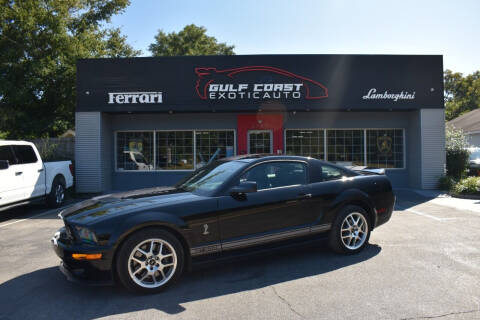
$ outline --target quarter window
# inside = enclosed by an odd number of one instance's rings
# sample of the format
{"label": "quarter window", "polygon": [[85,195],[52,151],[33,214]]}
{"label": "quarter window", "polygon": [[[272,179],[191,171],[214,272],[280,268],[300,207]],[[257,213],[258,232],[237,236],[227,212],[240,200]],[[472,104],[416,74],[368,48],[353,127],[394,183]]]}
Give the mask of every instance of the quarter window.
{"label": "quarter window", "polygon": [[336,167],[331,166],[327,165],[322,165],[322,180],[325,181],[337,180],[342,178],[352,176],[352,174],[351,173]]}
{"label": "quarter window", "polygon": [[327,147],[328,161],[334,162],[343,165],[349,166],[364,165],[364,130],[327,130]]}
{"label": "quarter window", "polygon": [[294,130],[290,129],[286,131],[286,155],[294,155],[305,156],[314,158],[319,159],[325,159],[324,150],[324,130],[317,130],[319,129],[311,130]]}
{"label": "quarter window", "polygon": [[190,170],[194,169],[194,160],[193,153],[194,155],[193,131],[161,131],[156,132],[157,154],[156,168],[160,170]]}
{"label": "quarter window", "polygon": [[143,171],[148,170],[153,170],[153,132],[117,132],[117,170],[139,170]]}
{"label": "quarter window", "polygon": [[399,129],[367,129],[367,167],[374,168],[404,168],[403,157],[404,159],[403,150],[404,143],[403,138],[403,130]]}
{"label": "quarter window", "polygon": [[293,185],[306,184],[307,177],[305,164],[300,162],[271,162],[262,164],[256,166],[244,173],[240,179],[240,181],[253,181],[257,183],[257,189],[260,190]]}

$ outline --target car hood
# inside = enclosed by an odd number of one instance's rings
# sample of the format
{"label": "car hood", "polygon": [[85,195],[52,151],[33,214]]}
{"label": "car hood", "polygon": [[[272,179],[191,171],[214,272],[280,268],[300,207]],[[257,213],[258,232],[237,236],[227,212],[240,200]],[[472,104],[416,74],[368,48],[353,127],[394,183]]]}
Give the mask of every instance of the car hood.
{"label": "car hood", "polygon": [[87,224],[96,221],[103,220],[107,218],[125,213],[153,207],[157,208],[163,205],[170,205],[173,203],[183,203],[187,201],[191,201],[200,197],[194,194],[172,187],[158,187],[154,188],[144,189],[118,193],[109,194],[95,197],[75,204],[63,210],[59,213],[59,217],[66,221],[82,224]]}

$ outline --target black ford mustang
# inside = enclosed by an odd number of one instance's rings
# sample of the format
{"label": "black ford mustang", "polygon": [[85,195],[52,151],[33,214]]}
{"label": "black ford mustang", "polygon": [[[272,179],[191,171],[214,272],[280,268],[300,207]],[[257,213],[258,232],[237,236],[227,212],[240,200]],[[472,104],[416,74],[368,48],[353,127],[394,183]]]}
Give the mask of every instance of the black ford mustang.
{"label": "black ford mustang", "polygon": [[340,254],[354,254],[364,248],[373,229],[389,220],[392,213],[395,199],[390,182],[385,175],[353,171],[326,162],[304,157],[248,155],[241,157],[223,159],[200,168],[174,187],[153,188],[96,197],[68,207],[59,214],[65,224],[52,238],[53,249],[62,260],[60,267],[70,280],[79,279],[96,283],[112,282],[116,279],[129,289],[142,292],[155,292],[162,289],[179,278],[183,270],[190,267],[194,263],[239,253],[252,252],[278,245],[309,240],[326,235],[330,247]]}

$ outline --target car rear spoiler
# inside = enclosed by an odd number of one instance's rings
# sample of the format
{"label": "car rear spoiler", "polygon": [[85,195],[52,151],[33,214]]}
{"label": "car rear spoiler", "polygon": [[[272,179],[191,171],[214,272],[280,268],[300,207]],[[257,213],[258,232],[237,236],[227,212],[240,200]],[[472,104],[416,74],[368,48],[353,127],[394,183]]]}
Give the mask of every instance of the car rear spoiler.
{"label": "car rear spoiler", "polygon": [[347,167],[351,170],[362,173],[363,174],[370,175],[374,174],[379,175],[385,175],[385,169],[370,169],[366,167],[362,166],[353,166],[351,167]]}

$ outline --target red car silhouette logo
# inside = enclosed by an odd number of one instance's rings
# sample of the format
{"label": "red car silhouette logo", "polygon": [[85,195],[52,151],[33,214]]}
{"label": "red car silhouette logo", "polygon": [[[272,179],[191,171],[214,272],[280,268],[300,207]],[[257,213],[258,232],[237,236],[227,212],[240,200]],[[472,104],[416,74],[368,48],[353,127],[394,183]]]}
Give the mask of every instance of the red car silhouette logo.
{"label": "red car silhouette logo", "polygon": [[282,69],[268,66],[246,66],[248,67],[243,67],[221,70],[211,67],[199,67],[195,68],[195,72],[198,76],[196,84],[196,90],[199,97],[204,100],[207,100],[208,96],[208,88],[211,83],[225,83],[240,78],[244,75],[251,75],[255,72],[265,76],[266,73],[271,73],[277,76],[279,75],[287,81],[294,81],[301,82],[305,90],[305,99],[322,99],[328,97],[328,89],[320,83],[311,79],[298,75]]}

